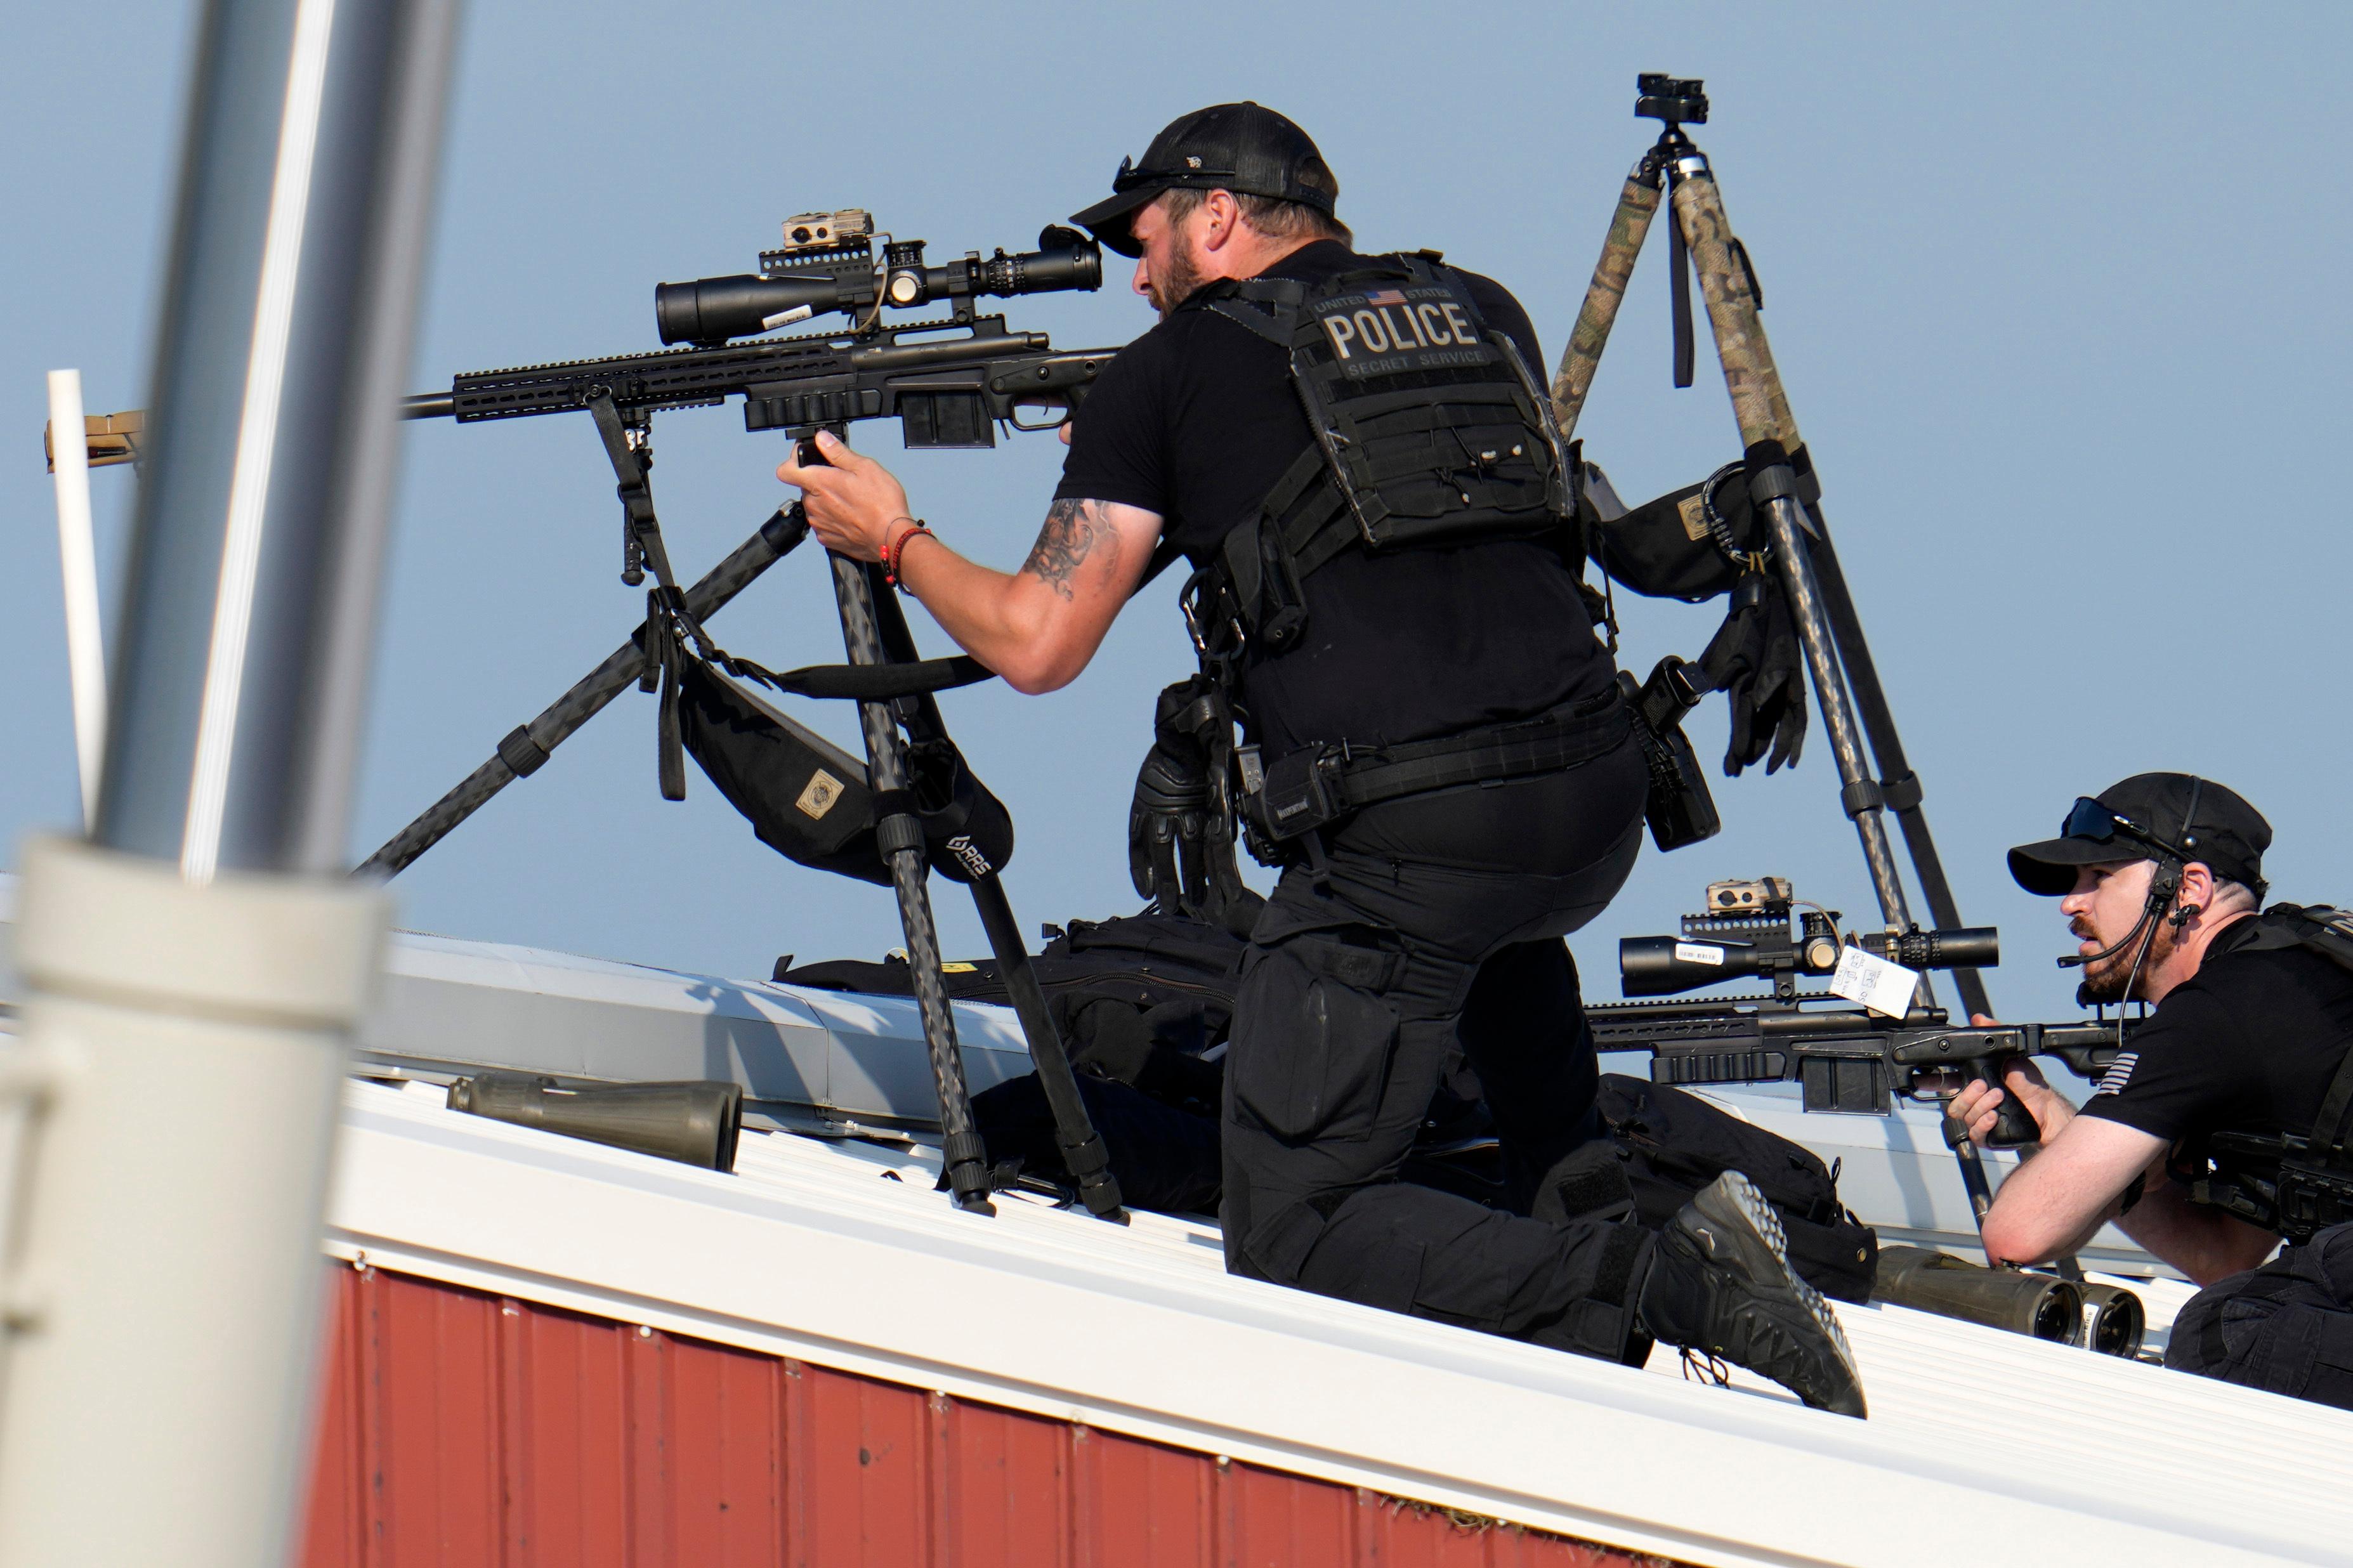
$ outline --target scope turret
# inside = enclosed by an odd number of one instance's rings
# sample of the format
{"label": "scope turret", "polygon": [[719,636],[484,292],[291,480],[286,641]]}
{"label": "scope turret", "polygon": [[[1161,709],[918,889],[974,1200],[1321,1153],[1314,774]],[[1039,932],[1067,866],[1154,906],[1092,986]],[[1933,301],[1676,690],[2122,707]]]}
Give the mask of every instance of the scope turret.
{"label": "scope turret", "polygon": [[886,242],[879,262],[873,253],[871,220],[861,212],[804,216],[786,222],[786,245],[761,257],[761,272],[657,285],[656,321],[662,342],[711,347],[834,311],[871,315],[882,305],[900,310],[946,300],[960,321],[970,321],[975,298],[1099,289],[1103,277],[1100,247],[1077,229],[1050,225],[1040,233],[1038,250],[1015,255],[999,248],[985,260],[976,251],[941,266],[924,263],[924,241]]}
{"label": "scope turret", "polygon": [[[1619,945],[1622,992],[1628,997],[1672,994],[1736,979],[1766,978],[1784,1000],[1795,996],[1797,976],[1834,973],[1841,950],[1837,911],[1816,909],[1794,910],[1789,883],[1782,879],[1711,884],[1705,912],[1682,917],[1682,935],[1624,937]],[[1999,933],[1993,927],[1925,931],[1915,928],[1900,933],[1863,932],[1852,939],[1865,951],[1911,969],[1992,967],[1999,963]]]}

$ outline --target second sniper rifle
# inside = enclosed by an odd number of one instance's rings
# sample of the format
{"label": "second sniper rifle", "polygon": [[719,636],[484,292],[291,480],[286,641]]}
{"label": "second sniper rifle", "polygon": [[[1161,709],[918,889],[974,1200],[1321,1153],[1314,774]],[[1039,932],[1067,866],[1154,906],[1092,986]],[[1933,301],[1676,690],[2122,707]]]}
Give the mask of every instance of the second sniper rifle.
{"label": "second sniper rifle", "polygon": [[[2087,1080],[2102,1075],[2119,1053],[2120,1026],[2116,1023],[1954,1025],[1943,1008],[1914,1005],[1900,1018],[1797,990],[1799,976],[1836,972],[1843,948],[1834,911],[1807,909],[1797,914],[1786,880],[1712,884],[1707,912],[1684,917],[1681,937],[1632,937],[1620,941],[1620,979],[1629,996],[1656,996],[1753,975],[1771,983],[1774,993],[1764,996],[1588,1005],[1597,1051],[1649,1051],[1653,1081],[1683,1086],[1788,1081],[1799,1083],[1806,1111],[1887,1115],[1898,1095],[1915,1100],[1945,1099],[1967,1079],[1999,1085],[2001,1061],[2013,1056],[2053,1056]],[[1989,927],[1862,934],[1852,944],[1911,969],[1994,966],[1999,938]],[[1990,1142],[1996,1148],[2039,1142],[2040,1132],[2013,1097],[2005,1097]]]}

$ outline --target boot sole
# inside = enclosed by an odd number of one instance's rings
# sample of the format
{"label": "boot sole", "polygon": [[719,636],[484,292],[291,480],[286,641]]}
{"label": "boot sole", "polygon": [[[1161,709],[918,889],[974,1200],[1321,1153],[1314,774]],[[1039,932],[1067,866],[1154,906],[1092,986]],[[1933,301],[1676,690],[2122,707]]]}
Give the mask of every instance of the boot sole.
{"label": "boot sole", "polygon": [[1744,1242],[1743,1270],[1759,1286],[1768,1287],[1777,1278],[1823,1331],[1857,1389],[1861,1388],[1861,1377],[1843,1330],[1825,1299],[1788,1265],[1786,1235],[1776,1210],[1749,1180],[1736,1172],[1728,1172],[1694,1198],[1694,1206],[1731,1238],[1754,1238]]}

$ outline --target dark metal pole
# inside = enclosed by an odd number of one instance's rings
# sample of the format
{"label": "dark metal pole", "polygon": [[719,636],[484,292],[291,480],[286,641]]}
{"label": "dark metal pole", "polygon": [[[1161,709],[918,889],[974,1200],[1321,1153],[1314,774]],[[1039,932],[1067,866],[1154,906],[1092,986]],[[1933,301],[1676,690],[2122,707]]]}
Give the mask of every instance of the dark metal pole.
{"label": "dark metal pole", "polygon": [[999,875],[992,873],[971,883],[975,904],[1028,1043],[1038,1079],[1055,1122],[1058,1146],[1082,1203],[1095,1216],[1124,1223],[1124,1199],[1105,1147],[1088,1113],[1065,1047],[1032,965]]}
{"label": "dark metal pole", "polygon": [[1742,438],[1754,458],[1763,447],[1780,447],[1783,458],[1751,476],[1756,502],[1766,519],[1775,558],[1803,647],[1841,780],[1842,806],[1854,823],[1884,921],[1900,930],[1912,922],[1883,820],[1882,802],[1862,754],[1862,740],[1806,538],[1810,527],[1798,503],[1795,478],[1785,455],[1797,447],[1796,429],[1754,302],[1732,257],[1732,236],[1707,159],[1691,148],[1675,163],[1672,205],[1676,231],[1685,234],[1699,277]]}
{"label": "dark metal pole", "polygon": [[[1865,765],[1853,700],[1848,693],[1843,657],[1808,542],[1823,543],[1800,505],[1800,482],[1787,457],[1802,444],[1763,328],[1746,265],[1736,263],[1733,235],[1705,155],[1692,148],[1677,161],[1671,219],[1687,237],[1711,320],[1734,413],[1753,463],[1764,458],[1751,481],[1754,497],[1766,520],[1777,563],[1796,621],[1841,781],[1841,804],[1857,830],[1884,921],[1897,929],[1912,923],[1884,822],[1885,796]],[[1945,1127],[1980,1233],[1991,1201],[1990,1184],[1978,1147],[1947,1117]],[[1924,976],[1917,990],[1922,1004],[1933,1005],[1933,991]]]}
{"label": "dark metal pole", "polygon": [[[970,883],[976,908],[1024,1035],[1041,1089],[1055,1121],[1058,1146],[1085,1206],[1097,1217],[1126,1223],[1120,1184],[1110,1171],[1108,1152],[1087,1111],[1063,1040],[1052,1016],[999,874],[994,870]],[[880,649],[886,661],[914,665],[921,657],[897,596],[878,593],[871,600]],[[913,742],[951,743],[934,693],[925,692],[894,704],[899,720]]]}
{"label": "dark metal pole", "polygon": [[[1879,774],[1879,786],[1888,808],[1894,811],[1934,924],[1947,929],[1963,923],[1923,809],[1921,783],[1910,766],[1818,501],[1808,508],[1817,531],[1810,548],[1831,626]],[[1957,968],[1951,973],[1965,1006],[1971,1015],[1990,1015],[1991,1007],[1980,971]]]}

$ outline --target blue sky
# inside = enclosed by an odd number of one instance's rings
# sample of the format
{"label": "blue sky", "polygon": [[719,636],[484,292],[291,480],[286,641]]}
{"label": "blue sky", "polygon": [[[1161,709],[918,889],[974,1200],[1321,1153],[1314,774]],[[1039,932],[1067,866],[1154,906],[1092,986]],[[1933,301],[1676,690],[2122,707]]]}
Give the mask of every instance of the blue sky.
{"label": "blue sky", "polygon": [[[855,204],[941,255],[1011,247],[1093,199],[1164,121],[1205,102],[1256,97],[1306,125],[1343,180],[1342,211],[1369,247],[1437,247],[1519,291],[1556,357],[1624,174],[1656,129],[1630,117],[1638,69],[1706,77],[1716,121],[1699,132],[1770,301],[1765,318],[1967,918],[2003,926],[2009,963],[1990,982],[2010,1016],[2066,1015],[2055,910],[2009,885],[2000,849],[2052,831],[2071,797],[2147,767],[2200,770],[2248,795],[2279,832],[2270,873],[2281,897],[2353,899],[2353,851],[2343,830],[2344,414],[2348,12],[2334,6],[1815,6],[1766,19],[1755,6],[1027,6],[1018,26],[970,7],[664,6],[502,0],[468,16],[412,384],[427,389],[458,372],[652,348],[654,282],[748,269],[787,213]],[[13,537],[0,597],[11,679],[0,701],[0,866],[77,812],[51,494],[35,450],[47,368],[79,366],[93,412],[142,403],[183,109],[191,7],[131,5],[17,15],[0,104],[13,235],[0,255],[0,493]],[[362,858],[620,640],[641,606],[621,584],[612,485],[586,416],[408,431],[353,856]],[[737,975],[764,975],[774,954],[871,955],[900,942],[887,892],[792,868],[763,848],[698,774],[683,806],[657,796],[650,700],[632,693],[397,881],[406,925]],[[1026,923],[1127,909],[1125,808],[1155,692],[1189,662],[1166,579],[1134,604],[1079,684],[1046,700],[985,687],[946,698],[950,724],[1020,826],[1008,886]],[[1796,772],[1715,782],[1725,834],[1675,856],[1647,855],[1618,904],[1575,943],[1594,995],[1609,996],[1617,935],[1665,931],[1712,879],[1776,873],[1854,915],[1871,900],[1818,721]],[[1720,382],[1670,390],[1663,247],[1641,267],[1579,433],[1630,499],[1699,477],[1739,450]],[[745,434],[734,405],[659,420],[655,485],[680,570],[698,574],[777,503],[778,440]],[[1060,466],[1050,437],[897,461],[895,433],[863,426],[855,439],[895,461],[920,510],[963,550],[1008,566],[1026,552]],[[825,576],[815,555],[785,563],[714,623],[727,645],[778,668],[839,652]],[[1122,343],[1152,319],[1118,287],[1009,303],[1014,322],[1073,347]],[[1704,645],[1718,612],[1621,598],[1633,667]],[[111,610],[132,479],[113,468],[93,475]],[[968,904],[938,889],[949,947],[980,947]],[[1722,752],[1717,700],[1694,721],[1704,757]],[[848,712],[815,710],[813,721],[855,746]]]}

